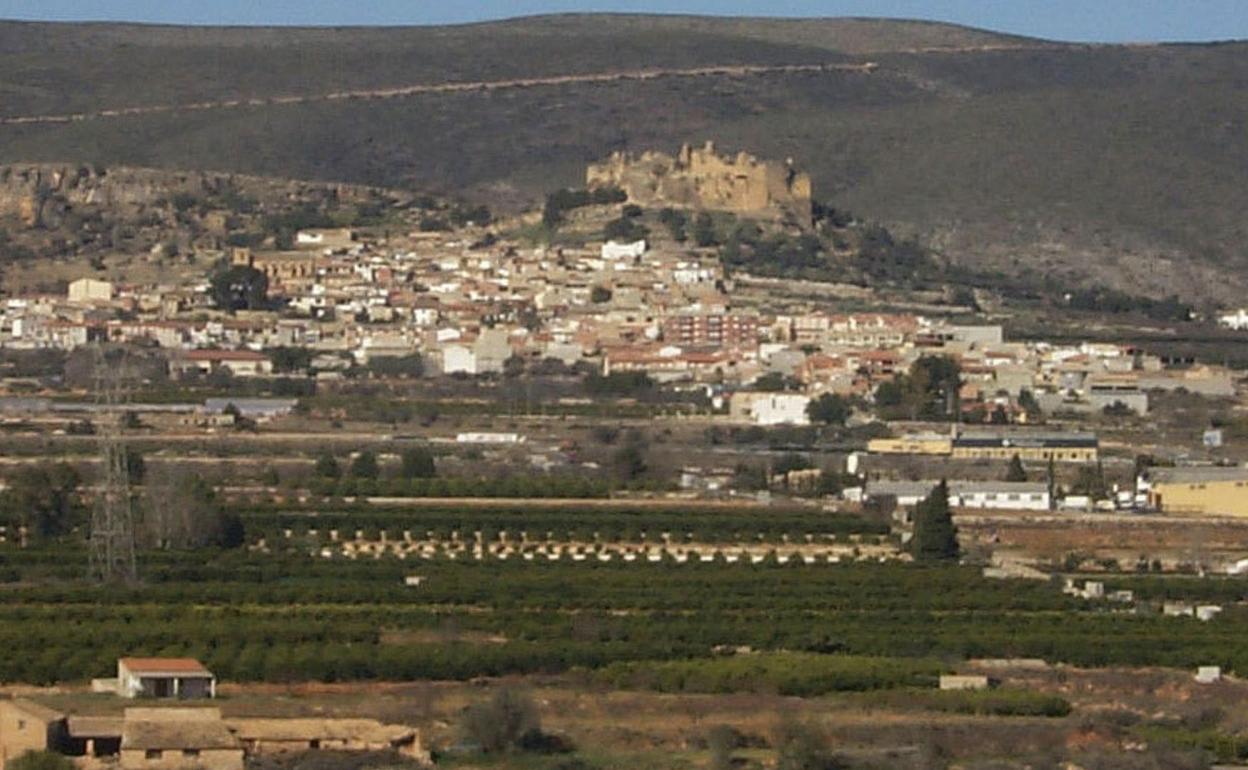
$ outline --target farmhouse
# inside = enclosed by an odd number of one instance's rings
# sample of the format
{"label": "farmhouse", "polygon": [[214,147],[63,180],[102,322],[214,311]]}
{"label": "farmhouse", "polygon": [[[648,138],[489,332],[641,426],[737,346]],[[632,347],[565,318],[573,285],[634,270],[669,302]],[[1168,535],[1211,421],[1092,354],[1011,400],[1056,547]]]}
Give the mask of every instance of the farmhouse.
{"label": "farmhouse", "polygon": [[221,718],[220,710],[213,708],[183,709],[153,708],[128,708],[123,721],[120,749],[120,765],[123,770],[181,770],[186,767],[207,770],[241,770],[244,766],[244,751],[241,743]]}
{"label": "farmhouse", "polygon": [[313,750],[376,751],[393,751],[419,759],[427,757],[416,730],[407,727],[383,724],[370,719],[266,719],[228,719],[230,730],[238,736],[249,755],[275,754]]}
{"label": "farmhouse", "polygon": [[70,716],[66,720],[66,738],[61,750],[68,755],[75,757],[118,757],[121,749],[121,737],[124,720],[120,717]]}
{"label": "farmhouse", "polygon": [[272,362],[265,354],[249,350],[226,350],[203,349],[185,351],[169,360],[170,373],[179,378],[189,374],[208,375],[218,371],[228,371],[232,376],[245,377],[264,376],[272,373]]}
{"label": "farmhouse", "polygon": [[994,684],[989,677],[981,675],[941,675],[939,681],[940,690],[951,691],[974,690],[983,690],[988,689]]}
{"label": "farmhouse", "polygon": [[121,716],[67,716],[27,700],[0,700],[0,770],[4,770],[6,762],[32,751],[53,751],[78,760],[83,768],[99,768],[95,760],[104,760],[120,770],[242,770],[248,756],[322,750],[351,751],[393,751],[425,764],[431,760],[418,731],[406,726],[384,724],[372,719],[304,719],[238,718],[225,720],[218,708],[127,707]]}
{"label": "farmhouse", "polygon": [[57,712],[27,700],[0,700],[0,770],[4,770],[6,763],[29,751],[42,751],[60,744],[64,731],[64,717]]}
{"label": "farmhouse", "polygon": [[116,680],[96,680],[93,684],[98,691],[110,691],[127,698],[147,697],[152,698],[215,698],[216,677],[197,660],[170,658],[123,658],[118,660],[118,671]]}

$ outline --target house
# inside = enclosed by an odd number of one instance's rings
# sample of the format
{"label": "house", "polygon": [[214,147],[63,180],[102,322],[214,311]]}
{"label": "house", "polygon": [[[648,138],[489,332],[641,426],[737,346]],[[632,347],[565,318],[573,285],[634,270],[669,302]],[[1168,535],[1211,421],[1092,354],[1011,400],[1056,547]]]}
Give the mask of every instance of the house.
{"label": "house", "polygon": [[252,419],[269,419],[291,414],[294,410],[298,403],[298,399],[290,398],[226,398],[214,397],[205,399],[203,411],[208,414],[223,414],[229,406],[233,406],[241,417]]}
{"label": "house", "polygon": [[393,751],[427,765],[432,760],[417,730],[404,726],[384,724],[372,719],[224,719],[218,708],[126,708],[121,716],[67,716],[25,700],[0,700],[0,770],[4,770],[5,763],[29,751],[55,751],[76,760],[82,768],[114,767],[120,770],[243,770],[247,756],[314,750]]}
{"label": "house", "polygon": [[483,329],[473,345],[473,351],[475,358],[475,374],[498,372],[502,372],[506,361],[512,354],[512,350],[509,340],[509,335],[506,329]]}
{"label": "house", "polygon": [[993,681],[988,676],[980,675],[941,675],[939,681],[939,689],[948,691],[969,690],[985,690],[993,686]]}
{"label": "house", "polygon": [[1230,313],[1226,313],[1218,316],[1218,324],[1224,328],[1241,331],[1248,330],[1248,310],[1241,308],[1234,312]]}
{"label": "house", "polygon": [[176,377],[181,377],[191,374],[208,375],[218,371],[226,371],[233,376],[242,377],[266,376],[272,373],[272,363],[268,356],[252,350],[220,350],[207,349],[185,351],[171,358],[169,362],[170,373]]}
{"label": "house", "polygon": [[348,228],[318,228],[301,230],[296,233],[295,246],[300,249],[316,249],[329,250],[350,249],[354,244],[354,232]]}
{"label": "house", "polygon": [[601,246],[601,259],[606,260],[631,260],[639,258],[644,255],[647,249],[647,243],[644,239],[635,242],[624,244],[610,241]]}
{"label": "house", "polygon": [[127,708],[123,722],[120,749],[120,770],[182,770],[187,767],[202,770],[244,770],[244,751],[242,743],[222,719],[220,710],[215,708],[176,709],[164,708]]}
{"label": "house", "polygon": [[64,736],[64,716],[48,708],[27,700],[0,700],[0,770],[4,770],[7,763],[28,752],[55,749],[62,743]]}
{"label": "house", "polygon": [[806,410],[811,398],[798,394],[761,392],[738,392],[731,395],[730,402],[730,415],[737,420],[751,422],[757,425],[780,425],[784,424],[805,425],[809,424],[809,417]]}
{"label": "house", "polygon": [[116,680],[96,680],[93,684],[96,690],[112,691],[124,698],[215,698],[216,677],[198,661],[185,658],[123,658],[118,660]]}
{"label": "house", "polygon": [[442,374],[464,373],[469,374],[477,374],[476,356],[471,347],[457,344],[447,346],[442,349]]}
{"label": "house", "polygon": [[527,439],[524,435],[513,433],[487,432],[467,432],[458,434],[455,439],[457,443],[465,444],[517,444],[524,443]]}
{"label": "house", "polygon": [[1202,515],[1248,516],[1248,467],[1181,467],[1177,468],[1155,468],[1150,470],[1146,482],[1149,506],[1164,513]]}
{"label": "house", "polygon": [[1195,677],[1195,681],[1201,684],[1212,684],[1221,680],[1222,676],[1221,668],[1218,666],[1199,666]]}
{"label": "house", "polygon": [[107,302],[112,300],[114,293],[113,283],[87,278],[83,278],[71,282],[68,286],[67,296],[69,301],[75,303]]}
{"label": "house", "polygon": [[716,492],[729,489],[735,476],[735,470],[731,468],[707,468],[687,466],[681,469],[679,485],[683,489],[688,489],[706,492]]}
{"label": "house", "polygon": [[872,481],[867,484],[863,497],[865,501],[892,499],[899,507],[912,507],[922,500],[929,496],[938,482],[934,481]]}

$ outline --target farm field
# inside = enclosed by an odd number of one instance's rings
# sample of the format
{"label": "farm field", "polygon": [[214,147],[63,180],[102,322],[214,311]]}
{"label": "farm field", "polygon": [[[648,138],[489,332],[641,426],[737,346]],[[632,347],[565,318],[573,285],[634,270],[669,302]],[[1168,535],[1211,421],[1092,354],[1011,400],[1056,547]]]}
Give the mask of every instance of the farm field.
{"label": "farm field", "polygon": [[[0,608],[0,643],[11,653],[0,660],[0,681],[51,684],[105,675],[122,654],[200,657],[224,680],[262,682],[445,679],[600,670],[618,663],[706,660],[727,649],[929,660],[937,674],[973,657],[1025,657],[1078,665],[1222,666],[1228,671],[1248,670],[1248,654],[1239,642],[1248,628],[1248,615],[1233,604],[1211,623],[1142,610],[1128,614],[1104,604],[1072,599],[1045,582],[985,580],[974,567],[872,563],[804,564],[699,562],[621,563],[477,559],[320,558],[294,547],[281,552],[235,551],[152,552],[141,555],[143,583],[132,587],[91,587],[76,580],[87,560],[69,550],[1,549],[4,603]],[[1120,576],[1106,587],[1136,587],[1149,596],[1185,594],[1234,602],[1243,596],[1241,579],[1169,582],[1163,591],[1145,578]],[[888,687],[868,672],[845,686],[832,677],[826,691]],[[732,689],[784,690],[766,671]],[[404,585],[406,576],[420,576],[419,586]]]}
{"label": "farm field", "polygon": [[[802,742],[832,748],[846,767],[908,770],[1023,757],[1037,768],[1058,757],[1105,768],[1199,767],[1202,756],[1237,762],[1248,755],[1237,739],[1243,686],[1236,678],[1200,686],[1191,677],[1198,666],[1218,666],[1230,677],[1248,670],[1243,578],[1115,571],[1075,558],[1049,580],[986,580],[975,548],[994,526],[1005,535],[1010,519],[963,519],[967,562],[913,563],[880,512],[837,512],[803,499],[772,502],[606,498],[393,498],[374,502],[295,490],[223,492],[217,504],[241,532],[233,547],[139,550],[139,582],[98,586],[86,580],[88,557],[81,533],[0,542],[0,687],[73,715],[117,715],[123,703],[89,691],[89,680],[110,675],[122,656],[194,657],[207,665],[222,681],[220,706],[229,715],[370,717],[418,728],[440,767],[702,769],[727,751],[736,767],[773,768]],[[539,717],[544,743],[519,753],[473,750],[471,717],[500,699],[518,697]],[[1132,603],[1071,597],[1061,591],[1064,576],[1103,581],[1106,591],[1133,591]],[[1161,605],[1174,600],[1222,606],[1211,622],[1165,615]],[[1001,686],[981,691],[943,691],[939,679],[950,674],[989,676]],[[393,756],[361,757],[366,766],[396,766]],[[1147,745],[1137,757],[1121,748]]]}

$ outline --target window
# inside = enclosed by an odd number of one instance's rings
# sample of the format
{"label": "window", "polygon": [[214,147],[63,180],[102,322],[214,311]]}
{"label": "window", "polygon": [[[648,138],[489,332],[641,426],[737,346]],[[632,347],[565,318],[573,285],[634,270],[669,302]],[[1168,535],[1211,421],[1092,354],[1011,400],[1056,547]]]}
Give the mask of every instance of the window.
{"label": "window", "polygon": [[26,729],[26,721],[18,719],[17,724],[17,730],[21,731]]}
{"label": "window", "polygon": [[194,758],[200,756],[200,751],[197,749],[184,749],[182,752],[183,757],[190,758]]}
{"label": "window", "polygon": [[161,759],[164,753],[160,750],[156,750],[150,749],[145,751],[145,758],[149,760]]}

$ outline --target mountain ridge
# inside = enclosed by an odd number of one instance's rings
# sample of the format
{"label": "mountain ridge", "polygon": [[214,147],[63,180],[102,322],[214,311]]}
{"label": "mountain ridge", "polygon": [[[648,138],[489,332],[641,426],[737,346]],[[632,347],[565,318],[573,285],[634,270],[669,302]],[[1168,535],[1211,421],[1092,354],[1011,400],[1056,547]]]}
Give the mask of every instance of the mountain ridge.
{"label": "mountain ridge", "polygon": [[[957,263],[1009,275],[1055,276],[1073,285],[1093,281],[1140,293],[1230,298],[1248,287],[1248,227],[1233,212],[1248,210],[1248,43],[1109,45],[1035,41],[938,23],[832,19],[815,22],[681,17],[560,15],[453,27],[241,30],[169,27],[163,34],[112,31],[102,37],[93,25],[43,25],[33,31],[0,22],[0,116],[33,115],[224,99],[259,98],[407,85],[554,77],[641,69],[874,63],[871,73],[802,71],[552,84],[524,88],[418,94],[387,100],[342,99],[334,103],[245,105],[229,111],[120,117],[55,126],[0,126],[0,162],[63,160],[243,173],[467,194],[505,205],[533,204],[549,189],[582,181],[585,165],[618,149],[665,149],[709,139],[768,158],[793,157],[814,176],[816,197],[927,243]],[[261,41],[222,46],[217,38]]]}

